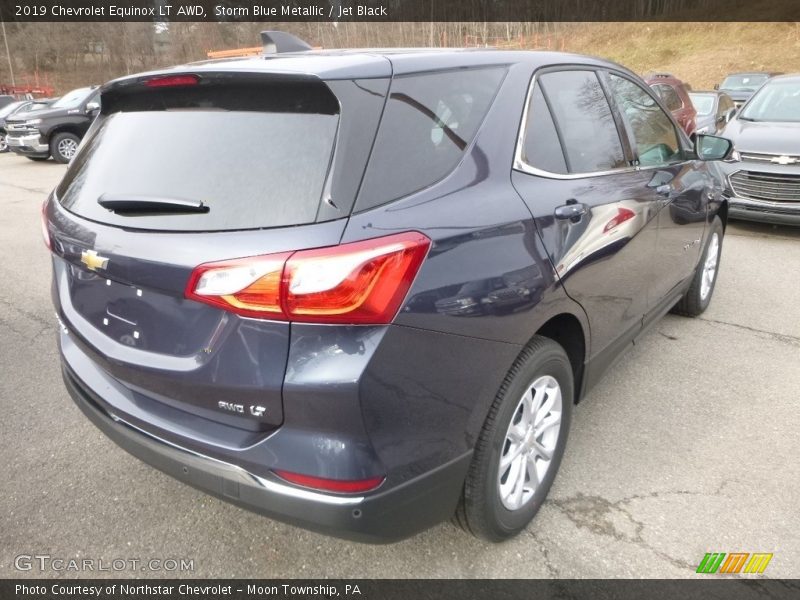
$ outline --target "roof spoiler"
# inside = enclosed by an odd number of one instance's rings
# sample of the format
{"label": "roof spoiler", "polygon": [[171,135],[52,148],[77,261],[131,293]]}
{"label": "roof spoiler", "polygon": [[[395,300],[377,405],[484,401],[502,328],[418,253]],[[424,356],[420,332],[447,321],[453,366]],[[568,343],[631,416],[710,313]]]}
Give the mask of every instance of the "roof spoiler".
{"label": "roof spoiler", "polygon": [[262,42],[264,54],[270,54],[292,52],[300,52],[312,50],[311,46],[303,40],[292,34],[280,31],[262,31],[260,34]]}

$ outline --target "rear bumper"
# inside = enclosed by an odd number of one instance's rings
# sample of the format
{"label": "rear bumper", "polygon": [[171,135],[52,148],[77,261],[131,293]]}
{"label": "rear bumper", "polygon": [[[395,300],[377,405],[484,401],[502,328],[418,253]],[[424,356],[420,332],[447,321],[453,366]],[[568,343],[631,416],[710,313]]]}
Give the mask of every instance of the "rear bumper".
{"label": "rear bumper", "polygon": [[796,225],[800,225],[800,202],[795,203],[783,202],[769,202],[731,196],[728,197],[730,218],[768,223]]}
{"label": "rear bumper", "polygon": [[324,494],[286,484],[276,477],[259,476],[240,467],[182,447],[145,432],[116,415],[111,408],[83,384],[66,364],[62,362],[62,374],[69,393],[82,412],[109,438],[126,451],[152,466],[181,481],[214,496],[275,519],[333,536],[369,543],[387,543],[401,540],[447,519],[453,514],[471,458],[470,452],[440,467],[390,489],[360,496]]}

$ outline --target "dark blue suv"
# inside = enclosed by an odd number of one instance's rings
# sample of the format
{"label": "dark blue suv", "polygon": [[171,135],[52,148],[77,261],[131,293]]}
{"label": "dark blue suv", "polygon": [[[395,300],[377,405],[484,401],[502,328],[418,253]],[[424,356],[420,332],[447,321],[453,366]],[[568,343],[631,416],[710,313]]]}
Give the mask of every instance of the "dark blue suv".
{"label": "dark blue suv", "polygon": [[705,310],[713,292],[727,210],[714,160],[727,157],[729,141],[700,135],[693,147],[651,90],[634,73],[602,60],[558,53],[442,50],[272,52],[261,57],[200,63],[118,79],[102,87],[102,109],[59,186],[43,205],[44,235],[53,257],[53,299],[61,325],[59,342],[66,388],[89,419],[122,448],[187,484],[251,510],[332,535],[372,542],[395,541],[452,517],[467,530],[492,541],[510,537],[527,526],[551,487],[564,452],[573,406],[647,327],[671,309],[692,316]]}

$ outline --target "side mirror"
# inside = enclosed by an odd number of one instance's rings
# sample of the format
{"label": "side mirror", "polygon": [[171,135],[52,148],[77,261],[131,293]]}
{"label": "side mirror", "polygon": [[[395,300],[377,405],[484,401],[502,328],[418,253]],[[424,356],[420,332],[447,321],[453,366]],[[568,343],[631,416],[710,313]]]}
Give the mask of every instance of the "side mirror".
{"label": "side mirror", "polygon": [[86,108],[86,112],[88,113],[92,113],[96,112],[100,110],[100,104],[97,102],[92,101],[94,102],[91,102],[87,103]]}
{"label": "side mirror", "polygon": [[724,160],[729,157],[733,149],[733,143],[728,139],[716,136],[700,134],[695,137],[694,145],[695,153],[700,160],[707,161]]}

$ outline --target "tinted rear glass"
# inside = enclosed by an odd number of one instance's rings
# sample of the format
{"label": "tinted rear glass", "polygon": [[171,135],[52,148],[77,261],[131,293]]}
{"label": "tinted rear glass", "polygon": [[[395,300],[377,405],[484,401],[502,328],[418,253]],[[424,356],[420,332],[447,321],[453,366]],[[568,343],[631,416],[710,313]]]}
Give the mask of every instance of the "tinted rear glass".
{"label": "tinted rear glass", "polygon": [[539,85],[536,85],[528,109],[528,121],[523,144],[523,159],[532,166],[548,172],[564,174],[568,172],[560,140],[549,108]]}
{"label": "tinted rear glass", "polygon": [[627,166],[627,164],[617,129],[608,101],[595,73],[591,71],[570,70],[561,72],[550,72],[539,77],[547,103],[552,109],[555,122],[562,139],[568,168],[571,173],[585,173],[609,170]]}
{"label": "tinted rear glass", "polygon": [[[234,230],[295,225],[315,222],[331,159],[338,123],[338,104],[326,86],[321,84],[277,90],[257,86],[238,91],[230,89],[140,93],[128,99],[110,98],[111,114],[100,117],[56,192],[64,208],[88,219],[129,228],[178,231]],[[116,214],[97,204],[100,196],[161,198],[201,201],[209,208],[208,213],[174,214]]]}
{"label": "tinted rear glass", "polygon": [[668,110],[673,111],[679,110],[682,108],[683,104],[675,89],[667,85],[659,85],[654,87],[665,104]]}
{"label": "tinted rear glass", "polygon": [[363,209],[379,205],[410,194],[429,186],[445,177],[458,163],[477,132],[505,75],[506,69],[494,67],[403,76],[394,79],[360,195],[359,206]]}

